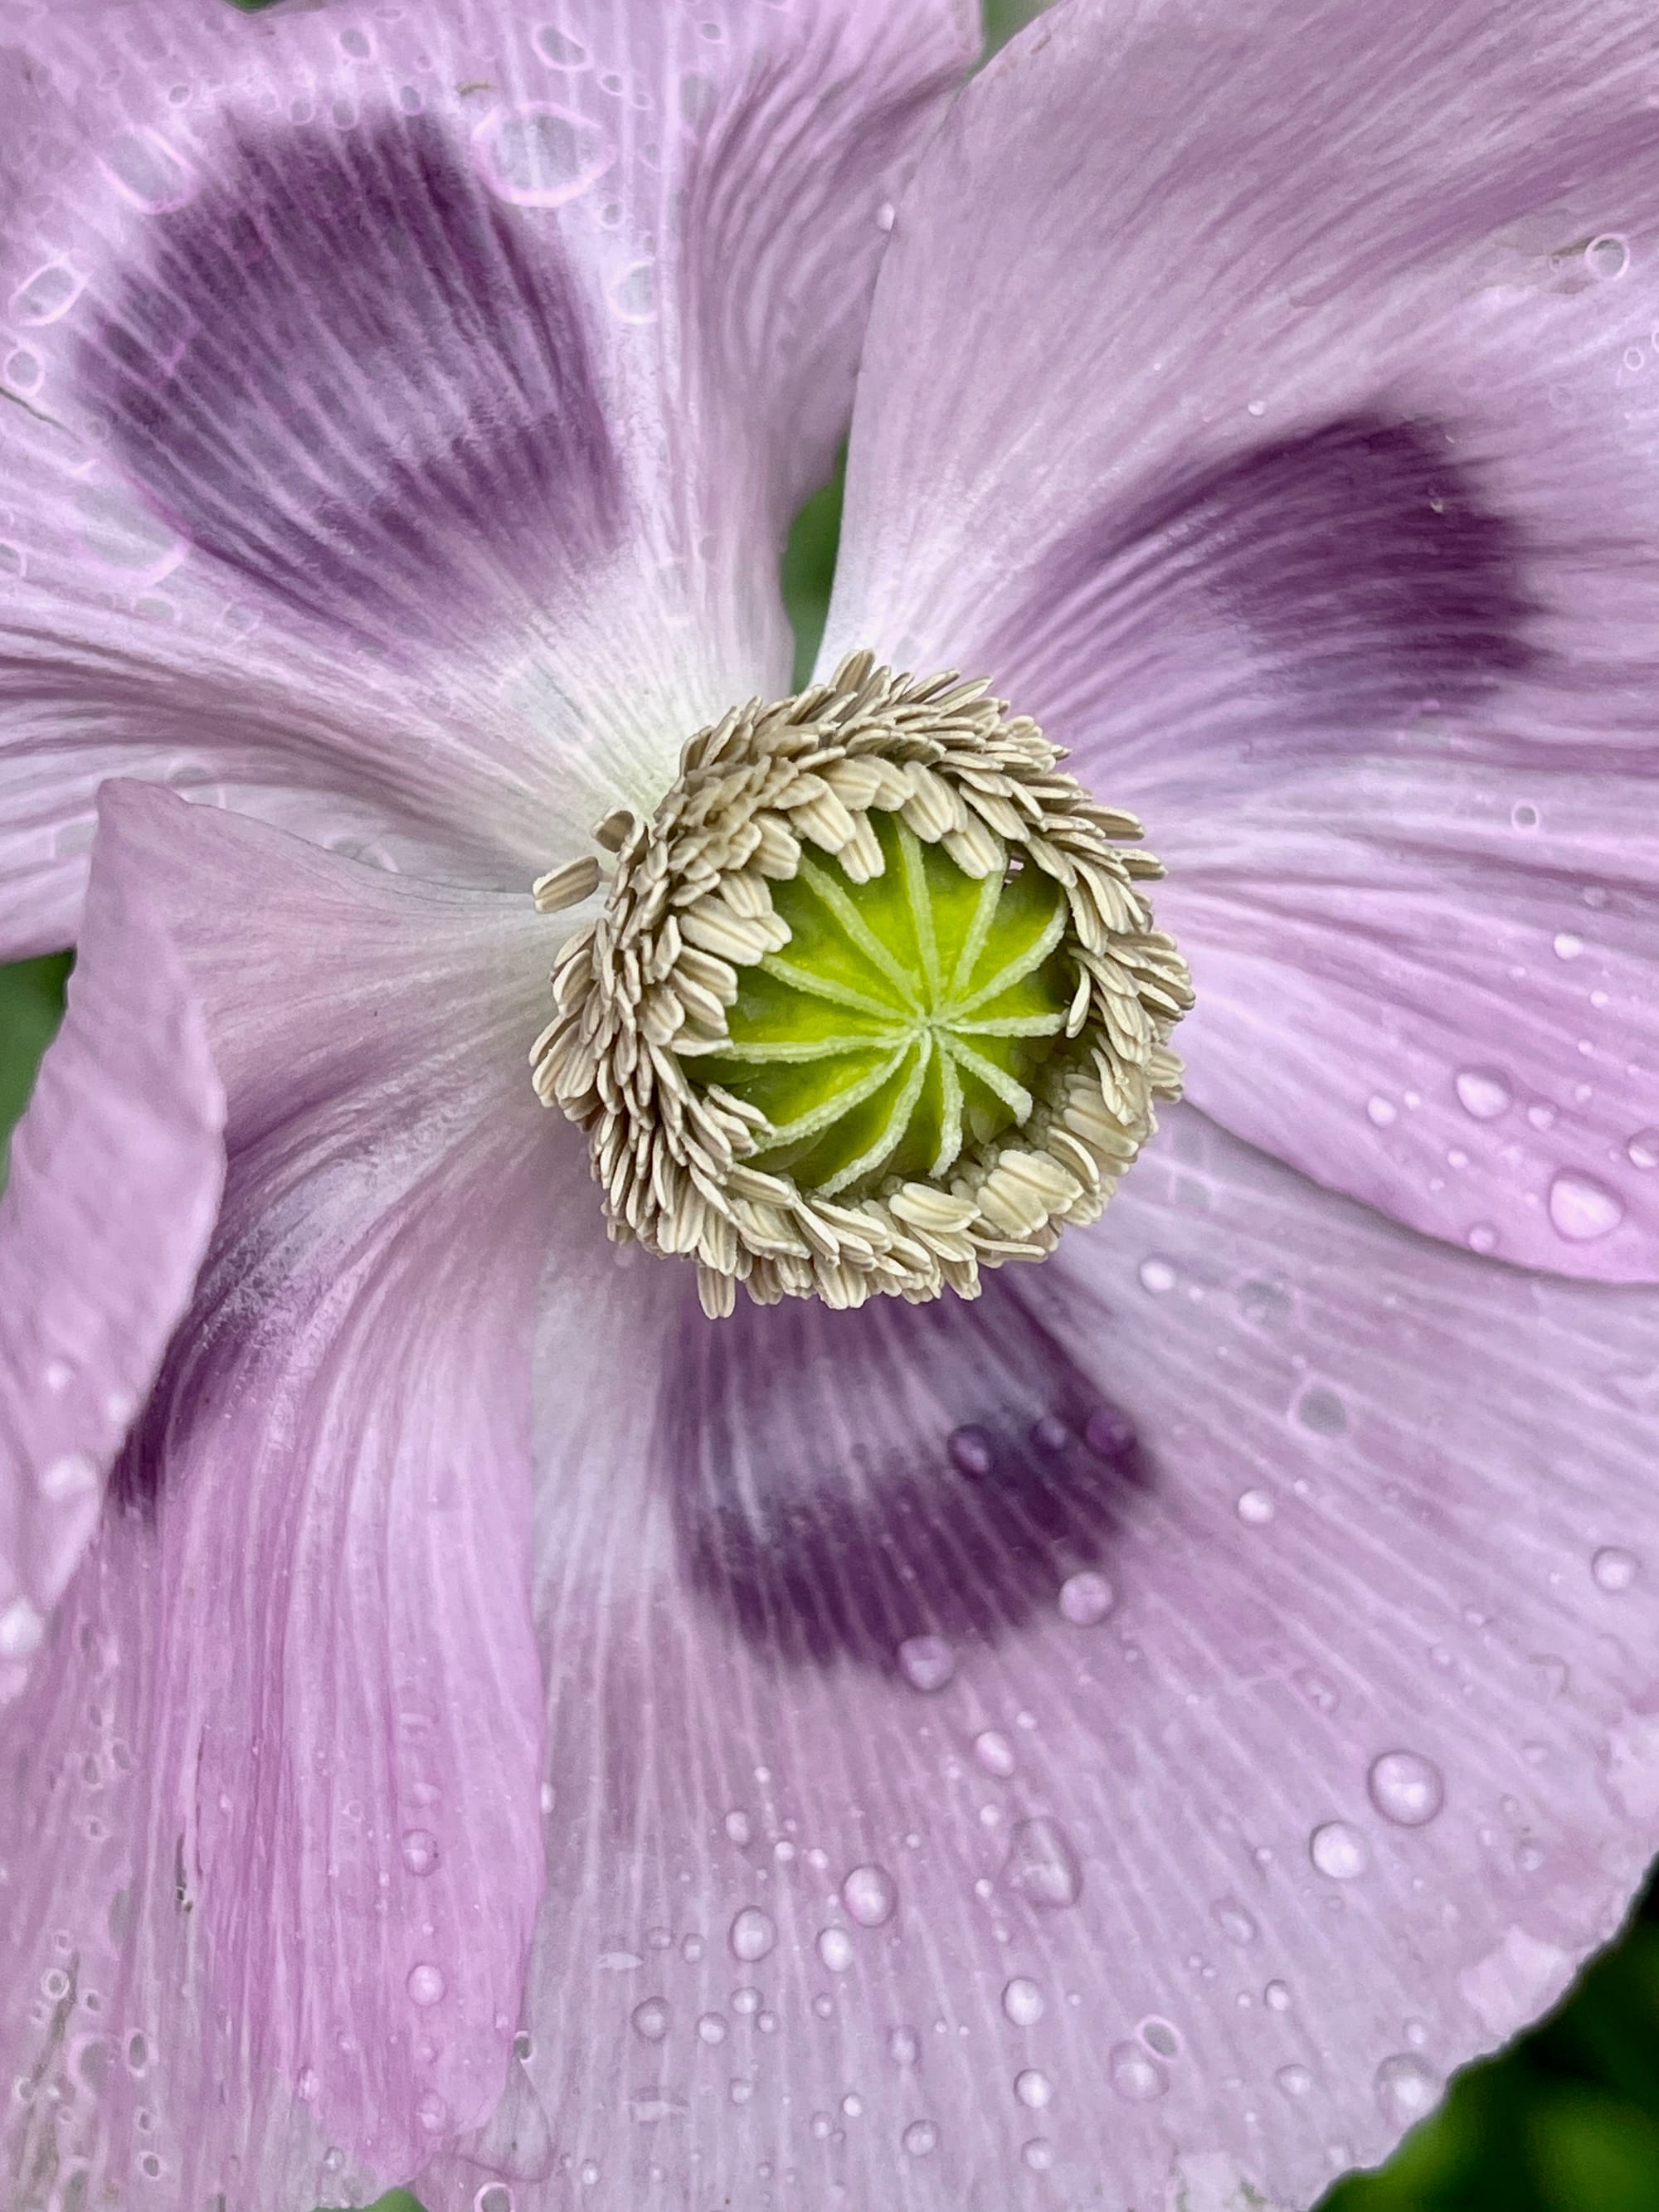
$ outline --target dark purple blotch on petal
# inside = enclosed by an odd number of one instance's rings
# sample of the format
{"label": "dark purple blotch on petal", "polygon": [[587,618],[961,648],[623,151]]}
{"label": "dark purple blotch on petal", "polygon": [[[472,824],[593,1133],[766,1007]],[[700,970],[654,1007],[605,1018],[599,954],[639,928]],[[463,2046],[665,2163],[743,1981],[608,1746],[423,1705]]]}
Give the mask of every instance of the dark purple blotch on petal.
{"label": "dark purple blotch on petal", "polygon": [[1093,624],[1113,631],[1171,592],[1208,617],[1218,614],[1243,629],[1256,681],[1276,691],[1288,735],[1309,726],[1363,736],[1421,710],[1466,708],[1503,681],[1528,672],[1539,658],[1531,635],[1540,609],[1530,585],[1525,533],[1491,494],[1478,460],[1443,422],[1359,412],[1199,465],[1103,512],[1050,555],[1025,605],[1006,626],[1000,665],[1043,664],[1050,647]]}
{"label": "dark purple blotch on petal", "polygon": [[123,279],[89,337],[80,366],[86,404],[108,424],[112,457],[178,531],[248,582],[307,613],[386,641],[450,634],[503,602],[537,605],[616,544],[623,517],[622,472],[607,426],[583,304],[550,227],[529,240],[430,117],[385,117],[349,128],[240,126],[197,196],[149,222],[150,251]]}
{"label": "dark purple blotch on petal", "polygon": [[995,1640],[1054,1604],[1066,1577],[1101,1562],[1136,1488],[1149,1480],[1148,1462],[1128,1423],[1085,1380],[1009,1279],[994,1275],[971,1304],[950,1297],[920,1306],[880,1297],[857,1311],[837,1313],[805,1299],[760,1310],[741,1300],[732,1317],[714,1324],[690,1311],[663,1382],[660,1408],[682,1568],[693,1590],[753,1645],[785,1663],[827,1665],[842,1659],[890,1671],[908,1639]]}

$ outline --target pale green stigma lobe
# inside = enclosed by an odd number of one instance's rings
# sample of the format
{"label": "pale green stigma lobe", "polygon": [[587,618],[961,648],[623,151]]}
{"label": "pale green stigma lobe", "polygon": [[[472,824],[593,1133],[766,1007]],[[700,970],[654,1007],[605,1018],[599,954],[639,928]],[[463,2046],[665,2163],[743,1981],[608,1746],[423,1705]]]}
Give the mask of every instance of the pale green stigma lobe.
{"label": "pale green stigma lobe", "polygon": [[835,859],[803,858],[795,878],[772,888],[773,908],[792,932],[787,946],[738,974],[737,1001],[726,1014],[730,1048],[696,1062],[694,1079],[714,1082],[765,1115],[771,1133],[751,1163],[830,1196],[858,1195],[889,1175],[931,1178],[947,1175],[969,1142],[984,1141],[1024,1123],[1033,1111],[1032,1080],[1064,1030],[1073,987],[1060,947],[1067,914],[1060,886],[1033,868],[973,878],[938,848],[924,844],[902,819],[888,814],[872,821],[884,871],[868,882],[851,884]]}

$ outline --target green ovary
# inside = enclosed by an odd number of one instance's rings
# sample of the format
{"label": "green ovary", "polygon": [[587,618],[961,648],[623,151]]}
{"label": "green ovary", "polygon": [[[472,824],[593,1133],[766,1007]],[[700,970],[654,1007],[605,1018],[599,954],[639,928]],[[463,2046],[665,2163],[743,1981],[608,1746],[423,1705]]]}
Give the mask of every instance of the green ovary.
{"label": "green ovary", "polygon": [[775,909],[793,931],[783,951],[738,973],[738,995],[728,1015],[732,1046],[692,1064],[697,1079],[716,1083],[765,1113],[775,1133],[750,1164],[790,1173],[802,1188],[830,1196],[858,1196],[888,1176],[945,1177],[965,1146],[1024,1123],[1032,1111],[1036,1072],[1061,1041],[1074,979],[1061,948],[1068,911],[1060,886],[1030,866],[1010,878],[971,878],[939,848],[922,843],[896,816],[871,816],[885,864],[884,875],[859,885],[823,855],[805,856],[795,878],[772,886]]}

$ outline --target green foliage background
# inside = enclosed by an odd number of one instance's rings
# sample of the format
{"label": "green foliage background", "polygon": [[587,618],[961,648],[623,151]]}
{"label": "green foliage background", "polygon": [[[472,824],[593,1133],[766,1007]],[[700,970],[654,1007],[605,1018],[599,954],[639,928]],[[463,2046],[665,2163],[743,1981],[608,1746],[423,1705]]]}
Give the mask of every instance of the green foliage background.
{"label": "green foliage background", "polygon": [[[1443,2109],[1417,2130],[1382,2172],[1352,2177],[1333,2190],[1321,2212],[1659,2212],[1659,1916],[1651,1897],[1622,1942],[1598,1961],[1555,2018],[1498,2058],[1462,2075]],[[68,958],[58,957],[0,969],[0,1141],[26,1102],[40,1057],[58,1021]],[[784,584],[800,645],[798,676],[803,680],[822,630],[840,522],[839,481],[811,500],[799,520],[784,561]],[[1038,10],[1031,0],[986,0],[991,40],[997,44]],[[401,2191],[384,2198],[374,2212],[422,2212],[414,2197]]]}

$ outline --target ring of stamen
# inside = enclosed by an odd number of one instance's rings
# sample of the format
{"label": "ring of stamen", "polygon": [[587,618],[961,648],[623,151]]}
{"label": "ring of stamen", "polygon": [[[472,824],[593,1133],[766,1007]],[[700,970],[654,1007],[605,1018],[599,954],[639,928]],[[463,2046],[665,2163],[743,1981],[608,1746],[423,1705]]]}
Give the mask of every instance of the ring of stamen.
{"label": "ring of stamen", "polygon": [[[531,1051],[537,1093],[585,1130],[612,1237],[695,1257],[704,1309],[728,1314],[739,1280],[759,1304],[805,1294],[849,1307],[873,1294],[975,1296],[982,1267],[1047,1255],[1066,1224],[1094,1220],[1155,1125],[1154,1101],[1179,1096],[1181,1067],[1166,1039],[1193,995],[1184,962],[1154,921],[1143,885],[1161,874],[1133,817],[1091,800],[1033,723],[950,673],[918,680],[877,665],[868,652],[849,655],[830,681],[777,702],[750,702],[689,741],[676,782],[648,823],[620,810],[594,832],[617,866],[600,917],[568,939],[552,973],[557,1012]],[[550,911],[592,894],[600,872],[591,855],[540,879],[537,903]]]}

